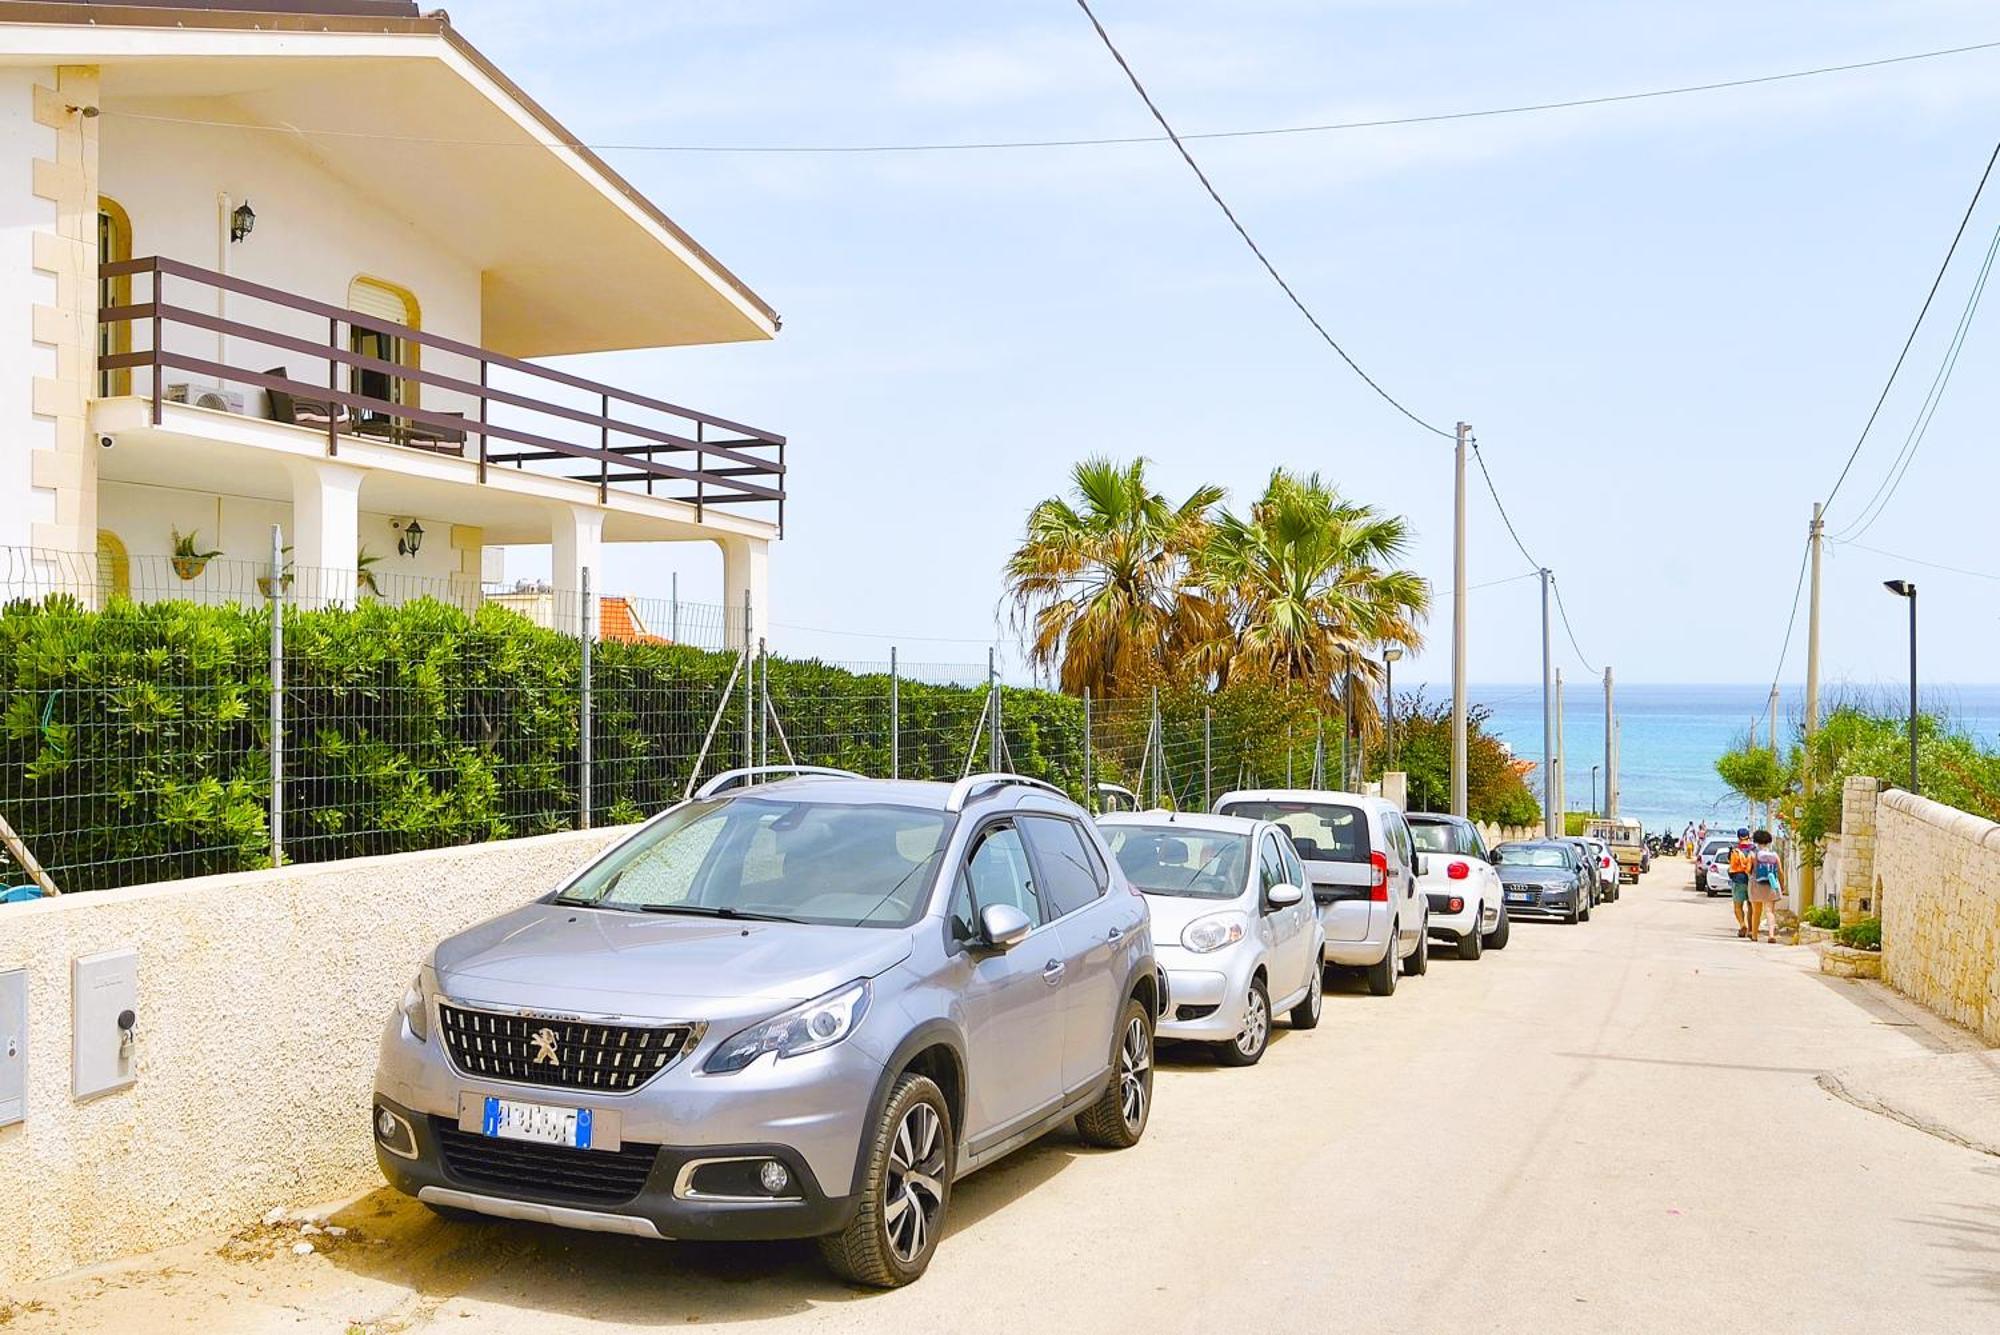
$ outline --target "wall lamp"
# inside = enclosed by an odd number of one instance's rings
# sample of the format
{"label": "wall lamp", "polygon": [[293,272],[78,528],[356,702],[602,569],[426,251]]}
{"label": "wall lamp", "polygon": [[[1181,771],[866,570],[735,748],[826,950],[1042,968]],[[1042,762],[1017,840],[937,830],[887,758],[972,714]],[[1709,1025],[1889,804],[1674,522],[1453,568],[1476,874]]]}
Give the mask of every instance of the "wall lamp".
{"label": "wall lamp", "polygon": [[241,242],[253,232],[256,221],[256,214],[247,200],[231,211],[229,233],[231,242]]}
{"label": "wall lamp", "polygon": [[[407,557],[415,557],[420,550],[425,533],[420,523],[414,518],[401,525],[397,548],[399,555]],[[396,521],[392,521],[392,527],[399,527]]]}

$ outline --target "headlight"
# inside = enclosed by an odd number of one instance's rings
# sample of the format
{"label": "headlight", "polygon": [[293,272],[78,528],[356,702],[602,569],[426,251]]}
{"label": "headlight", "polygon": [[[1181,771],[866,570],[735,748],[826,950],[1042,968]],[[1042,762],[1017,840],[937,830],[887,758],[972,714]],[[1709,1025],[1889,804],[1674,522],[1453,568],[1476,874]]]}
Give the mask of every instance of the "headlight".
{"label": "headlight", "polygon": [[1196,920],[1188,925],[1181,934],[1181,945],[1196,953],[1208,953],[1241,941],[1245,934],[1245,923],[1241,914],[1229,912],[1210,915]]}
{"label": "headlight", "polygon": [[400,1004],[400,1011],[410,1032],[421,1042],[428,1042],[428,1016],[421,969],[419,973],[407,987]]}
{"label": "headlight", "polygon": [[805,1054],[831,1046],[847,1037],[864,1017],[871,998],[871,983],[862,979],[743,1030],[719,1046],[702,1067],[710,1074],[729,1073],[744,1069],[766,1052],[775,1052],[779,1058]]}

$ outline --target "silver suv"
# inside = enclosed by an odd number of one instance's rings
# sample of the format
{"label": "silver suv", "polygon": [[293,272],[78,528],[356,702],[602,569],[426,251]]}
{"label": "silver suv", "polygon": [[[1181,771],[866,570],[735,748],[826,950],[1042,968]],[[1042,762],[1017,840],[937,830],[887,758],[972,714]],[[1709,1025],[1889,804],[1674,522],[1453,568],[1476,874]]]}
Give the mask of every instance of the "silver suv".
{"label": "silver suv", "polygon": [[652,1237],[757,1239],[814,1236],[833,1269],[856,1282],[893,1287],[921,1276],[945,1227],[953,1182],[1073,1117],[1085,1142],[1119,1149],[1137,1143],[1148,1124],[1158,984],[1146,903],[1124,880],[1083,811],[1052,787],[1012,775],[978,775],[951,785],[824,773],[753,785],[748,771],[723,776],[638,829],[549,896],[441,942],[389,1020],[381,1043],[373,1112],[378,1161],[390,1184],[449,1215],[466,1212]]}

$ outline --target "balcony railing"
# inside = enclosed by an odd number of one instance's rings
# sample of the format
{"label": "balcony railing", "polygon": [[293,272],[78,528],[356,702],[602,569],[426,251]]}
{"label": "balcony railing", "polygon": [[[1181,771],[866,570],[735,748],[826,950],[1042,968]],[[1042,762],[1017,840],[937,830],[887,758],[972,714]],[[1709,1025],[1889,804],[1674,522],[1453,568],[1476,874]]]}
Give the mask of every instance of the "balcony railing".
{"label": "balcony railing", "polygon": [[[328,455],[337,455],[344,440],[372,440],[476,461],[479,482],[506,467],[594,484],[603,502],[613,487],[687,503],[700,519],[707,506],[770,505],[782,529],[785,494],[784,436],[348,309],[159,256],[106,263],[99,269],[110,297],[102,310],[101,372],[139,378],[134,390],[150,397],[153,423],[159,424],[177,373],[188,385],[261,389],[263,396],[244,394],[243,412],[323,430]],[[129,295],[123,291],[143,276],[149,290]]]}

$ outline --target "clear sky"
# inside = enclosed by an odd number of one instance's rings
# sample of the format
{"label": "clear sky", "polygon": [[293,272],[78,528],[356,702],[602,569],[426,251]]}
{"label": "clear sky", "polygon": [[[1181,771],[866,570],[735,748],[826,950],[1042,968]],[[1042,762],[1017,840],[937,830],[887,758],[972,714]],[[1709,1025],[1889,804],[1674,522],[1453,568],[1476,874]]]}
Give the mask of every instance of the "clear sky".
{"label": "clear sky", "polygon": [[[1630,681],[1769,681],[1776,664],[1809,512],[1854,442],[2000,130],[2000,50],[1751,89],[1457,123],[1195,144],[1196,154],[1283,271],[1368,370],[1430,420],[1472,422],[1526,543],[1561,580],[1583,649]],[[1213,480],[1244,501],[1274,465],[1321,471],[1354,498],[1410,515],[1418,537],[1409,559],[1439,590],[1429,648],[1398,679],[1449,678],[1450,450],[1369,395],[1269,284],[1166,144],[949,154],[806,156],[607,152],[605,156],[784,313],[776,343],[590,358],[599,375],[788,433],[794,498],[771,572],[778,648],[845,659],[881,659],[893,634],[907,659],[975,660],[995,635],[1000,566],[1028,511],[1084,453],[1145,454],[1170,495]],[[587,141],[632,144],[839,144],[1150,133],[1152,124],[1070,0],[597,2],[556,23],[547,0],[454,0],[453,22]],[[2000,11],[1973,0],[1665,0],[1515,4],[1412,0],[1099,0],[1098,12],[1180,130],[1197,131],[1427,113],[1727,79],[2000,39]],[[1956,376],[1898,493],[1860,542],[1910,558],[1998,574],[2000,299],[1972,326]],[[2000,583],[1835,545],[1826,562],[1825,669],[1830,680],[1897,682],[1904,672],[1904,607],[1878,581],[1908,575],[1922,587],[1926,675],[1942,681],[1994,681]],[[1998,181],[1971,226],[1903,379],[1831,514],[1835,532],[1859,515],[1906,437],[2000,220]],[[1540,653],[1533,579],[1473,594],[1472,679],[1531,680]],[[684,597],[716,597],[720,565],[701,550],[622,549],[607,559],[606,586],[662,595],[678,559]],[[1472,584],[1528,570],[1481,491],[1471,504]],[[1802,676],[1803,613],[1784,676]]]}

